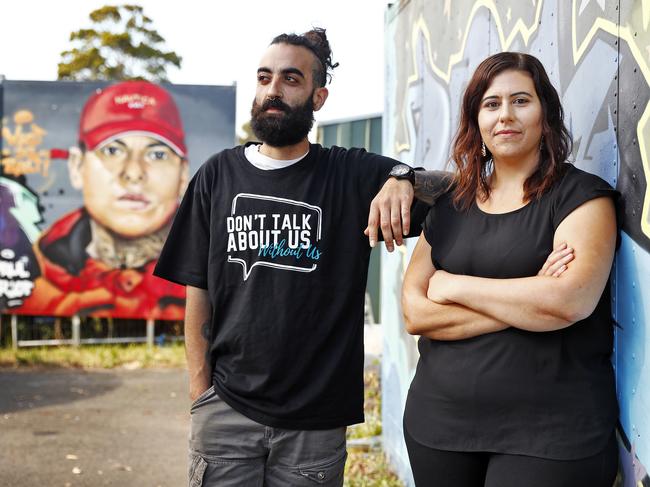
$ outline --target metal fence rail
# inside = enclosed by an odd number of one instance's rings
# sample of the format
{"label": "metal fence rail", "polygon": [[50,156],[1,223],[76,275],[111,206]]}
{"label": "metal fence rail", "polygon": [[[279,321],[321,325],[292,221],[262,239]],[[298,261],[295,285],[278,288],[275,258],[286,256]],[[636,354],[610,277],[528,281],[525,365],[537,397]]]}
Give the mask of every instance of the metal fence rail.
{"label": "metal fence rail", "polygon": [[[181,334],[182,326],[178,323],[172,323],[171,328],[168,322],[158,322],[151,320],[144,321],[145,335],[135,336],[134,329],[141,329],[141,323],[117,323],[110,319],[105,324],[99,320],[91,321],[87,319],[84,325],[80,316],[74,316],[67,320],[48,317],[20,317],[16,315],[6,315],[2,318],[9,318],[10,323],[11,345],[14,350],[25,347],[59,346],[63,345],[72,346],[103,344],[114,344],[145,343],[152,347],[155,343],[162,344],[168,341],[182,341],[185,337]],[[0,318],[0,338],[2,330],[2,322]],[[19,324],[19,317],[23,322]]]}

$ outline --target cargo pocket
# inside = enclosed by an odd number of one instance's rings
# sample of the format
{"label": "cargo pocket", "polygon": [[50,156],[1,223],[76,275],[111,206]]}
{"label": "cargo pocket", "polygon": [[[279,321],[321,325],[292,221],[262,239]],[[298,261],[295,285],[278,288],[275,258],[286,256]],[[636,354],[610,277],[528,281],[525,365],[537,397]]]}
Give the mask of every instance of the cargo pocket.
{"label": "cargo pocket", "polygon": [[200,455],[192,455],[189,470],[189,487],[201,487],[203,483],[204,474],[208,464]]}
{"label": "cargo pocket", "polygon": [[337,456],[336,458],[327,460],[321,463],[317,463],[299,466],[297,473],[305,479],[311,481],[316,485],[342,485],[347,452],[344,452],[343,455]]}

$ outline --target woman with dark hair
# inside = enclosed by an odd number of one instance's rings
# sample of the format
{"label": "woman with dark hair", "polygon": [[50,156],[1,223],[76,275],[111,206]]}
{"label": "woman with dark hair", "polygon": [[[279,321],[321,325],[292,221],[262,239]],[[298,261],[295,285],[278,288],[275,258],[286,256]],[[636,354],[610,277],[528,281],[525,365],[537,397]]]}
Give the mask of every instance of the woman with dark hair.
{"label": "woman with dark hair", "polygon": [[505,52],[487,58],[477,68],[464,93],[459,127],[450,157],[456,165],[454,182],[430,210],[404,279],[402,303],[408,333],[419,335],[420,358],[407,400],[404,419],[405,436],[416,485],[442,487],[506,487],[611,486],[618,470],[615,431],[617,412],[613,370],[610,361],[613,335],[608,280],[616,245],[615,191],[604,181],[565,162],[571,151],[571,139],[564,125],[560,100],[539,60],[527,54]]}

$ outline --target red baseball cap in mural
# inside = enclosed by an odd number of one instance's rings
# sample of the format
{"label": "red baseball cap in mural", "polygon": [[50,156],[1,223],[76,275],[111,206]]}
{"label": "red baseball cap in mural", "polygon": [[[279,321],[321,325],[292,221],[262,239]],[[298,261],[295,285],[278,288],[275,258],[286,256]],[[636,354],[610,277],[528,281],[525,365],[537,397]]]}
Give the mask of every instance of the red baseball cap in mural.
{"label": "red baseball cap in mural", "polygon": [[102,144],[127,135],[146,135],[157,139],[166,144],[181,156],[185,156],[187,151],[184,139],[184,133],[179,111],[170,93],[160,86],[146,81],[125,81],[96,91],[85,104],[80,119],[79,138],[85,145],[87,150],[93,150]]}

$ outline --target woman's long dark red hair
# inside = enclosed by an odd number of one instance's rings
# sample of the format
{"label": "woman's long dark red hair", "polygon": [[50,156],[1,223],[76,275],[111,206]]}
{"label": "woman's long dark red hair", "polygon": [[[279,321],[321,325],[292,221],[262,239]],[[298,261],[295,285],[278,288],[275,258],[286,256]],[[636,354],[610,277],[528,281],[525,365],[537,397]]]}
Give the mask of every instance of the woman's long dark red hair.
{"label": "woman's long dark red hair", "polygon": [[549,79],[544,68],[538,59],[528,54],[513,52],[502,52],[486,58],[476,69],[465,91],[462,102],[459,127],[453,142],[451,160],[458,166],[453,182],[454,190],[453,201],[458,209],[468,209],[479,195],[482,199],[489,197],[490,191],[488,183],[490,154],[483,156],[481,152],[482,139],[478,124],[478,115],[482,98],[495,77],[502,72],[510,70],[524,71],[531,76],[542,107],[542,144],[539,163],[534,173],[524,183],[524,199],[528,201],[539,198],[562,175],[563,165],[572,151],[572,139],[564,124],[564,115],[559,96]]}

